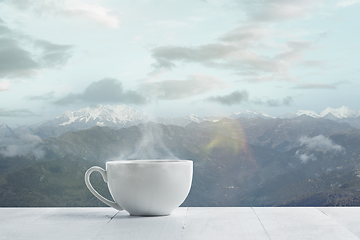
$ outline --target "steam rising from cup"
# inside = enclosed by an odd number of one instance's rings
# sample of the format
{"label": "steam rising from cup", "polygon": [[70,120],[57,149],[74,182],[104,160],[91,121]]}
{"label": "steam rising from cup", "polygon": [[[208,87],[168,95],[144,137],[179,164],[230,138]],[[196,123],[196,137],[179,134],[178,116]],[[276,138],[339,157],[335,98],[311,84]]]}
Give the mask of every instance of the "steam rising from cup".
{"label": "steam rising from cup", "polygon": [[151,122],[147,122],[149,123],[141,124],[137,126],[139,130],[140,138],[138,142],[133,145],[135,145],[133,149],[129,151],[120,153],[119,160],[150,159],[178,159],[167,147],[164,142],[163,135],[164,137],[163,129],[162,125]]}

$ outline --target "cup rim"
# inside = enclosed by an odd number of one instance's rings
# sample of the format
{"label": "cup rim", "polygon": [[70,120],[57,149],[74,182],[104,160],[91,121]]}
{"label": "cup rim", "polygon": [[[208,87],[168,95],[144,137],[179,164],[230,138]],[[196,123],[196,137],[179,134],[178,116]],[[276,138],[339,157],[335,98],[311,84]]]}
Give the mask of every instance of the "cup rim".
{"label": "cup rim", "polygon": [[118,160],[110,161],[106,162],[107,166],[109,163],[110,165],[121,164],[142,164],[146,163],[151,164],[165,164],[163,163],[172,164],[190,163],[194,162],[191,160],[173,159],[142,159],[138,160]]}

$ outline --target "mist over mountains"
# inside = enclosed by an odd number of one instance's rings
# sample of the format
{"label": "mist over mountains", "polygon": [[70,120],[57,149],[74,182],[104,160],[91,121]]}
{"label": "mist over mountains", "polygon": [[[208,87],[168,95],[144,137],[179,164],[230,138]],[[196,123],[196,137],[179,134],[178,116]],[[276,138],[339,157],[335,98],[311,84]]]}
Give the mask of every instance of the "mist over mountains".
{"label": "mist over mountains", "polygon": [[[88,108],[73,112],[66,112],[53,120],[31,126],[13,129],[3,125],[0,130],[0,206],[103,206],[85,187],[83,176],[88,167],[95,165],[105,167],[105,162],[118,159],[192,159],[194,163],[194,175],[193,186],[184,206],[251,206],[360,205],[360,182],[359,178],[360,154],[360,130],[343,121],[351,119],[355,121],[359,116],[344,107],[340,109],[328,110],[328,114],[313,117],[308,114],[300,114],[290,118],[274,118],[263,113],[243,111],[224,118],[200,118],[194,115],[176,119],[151,119],[140,112],[125,106],[100,106],[96,108]],[[110,198],[102,179],[94,173],[92,179],[96,188]],[[337,120],[330,119],[330,112]]]}

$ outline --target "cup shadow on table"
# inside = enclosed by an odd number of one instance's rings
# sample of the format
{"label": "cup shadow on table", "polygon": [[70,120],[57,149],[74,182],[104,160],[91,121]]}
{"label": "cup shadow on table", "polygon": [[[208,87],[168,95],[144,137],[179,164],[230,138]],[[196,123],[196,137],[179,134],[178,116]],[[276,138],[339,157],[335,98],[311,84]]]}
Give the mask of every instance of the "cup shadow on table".
{"label": "cup shadow on table", "polygon": [[113,218],[122,219],[128,219],[141,218],[145,219],[146,218],[161,218],[169,216],[170,215],[131,215],[127,213],[123,214],[118,214],[121,212],[117,212]]}
{"label": "cup shadow on table", "polygon": [[145,216],[140,216],[130,215],[129,213],[125,212],[119,212],[121,211],[110,213],[103,212],[101,211],[97,212],[85,211],[80,212],[74,211],[76,212],[61,212],[56,213],[56,217],[58,218],[81,219],[105,219],[109,220],[114,219],[127,219],[144,218],[142,219],[149,218],[160,218],[169,216],[170,215],[160,216],[155,215]]}

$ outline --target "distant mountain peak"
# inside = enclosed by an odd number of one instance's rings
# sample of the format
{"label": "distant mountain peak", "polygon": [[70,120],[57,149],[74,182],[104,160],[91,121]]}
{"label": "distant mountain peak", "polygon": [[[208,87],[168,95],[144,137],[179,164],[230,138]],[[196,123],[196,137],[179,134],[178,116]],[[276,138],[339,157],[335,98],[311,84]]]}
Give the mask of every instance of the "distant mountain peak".
{"label": "distant mountain peak", "polygon": [[235,113],[234,113],[229,116],[231,118],[238,118],[242,117],[247,118],[253,118],[257,117],[266,118],[274,118],[274,117],[262,112],[257,111],[245,110],[244,109],[239,111]]}
{"label": "distant mountain peak", "polygon": [[277,117],[280,118],[285,119],[290,118],[294,118],[300,116],[293,112],[288,112],[284,114]]}
{"label": "distant mountain peak", "polygon": [[299,116],[302,115],[307,115],[315,118],[319,118],[338,119],[351,118],[355,118],[360,116],[360,111],[350,109],[349,107],[343,106],[341,107],[336,109],[329,107],[328,107],[324,110],[319,113],[321,114],[316,113],[315,111],[307,110],[300,110],[295,114]]}
{"label": "distant mountain peak", "polygon": [[349,107],[343,106],[341,107],[336,109],[328,107],[320,113],[321,118],[322,117],[325,117],[326,115],[331,114],[336,117],[340,119],[347,118],[355,118],[359,116],[360,116],[360,111],[350,109]]}
{"label": "distant mountain peak", "polygon": [[56,118],[58,120],[62,120],[63,122],[58,124],[63,126],[68,125],[75,123],[82,123],[86,125],[89,123],[91,125],[106,126],[110,126],[118,124],[125,124],[129,122],[143,122],[148,120],[147,115],[131,107],[124,105],[98,105],[95,107],[89,107],[83,108],[73,112],[67,111]]}
{"label": "distant mountain peak", "polygon": [[312,117],[317,118],[321,117],[314,111],[308,110],[299,110],[296,114],[297,116],[306,115]]}

